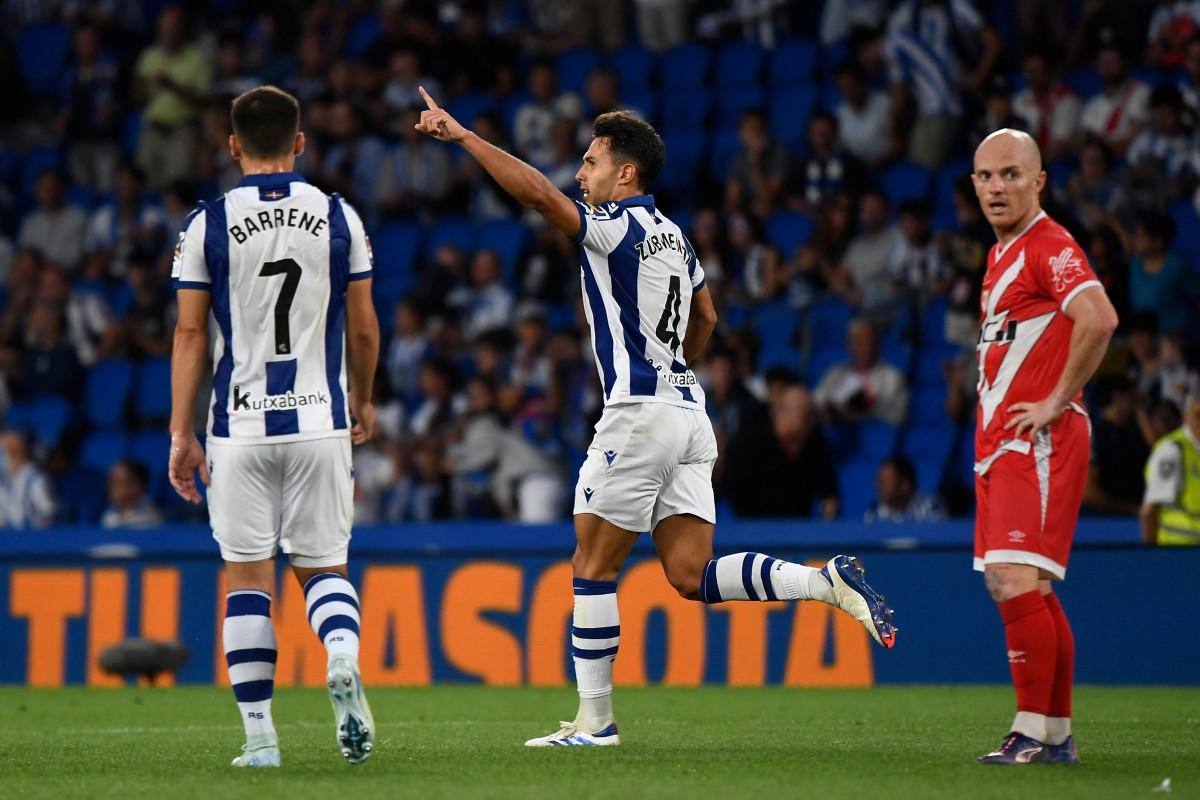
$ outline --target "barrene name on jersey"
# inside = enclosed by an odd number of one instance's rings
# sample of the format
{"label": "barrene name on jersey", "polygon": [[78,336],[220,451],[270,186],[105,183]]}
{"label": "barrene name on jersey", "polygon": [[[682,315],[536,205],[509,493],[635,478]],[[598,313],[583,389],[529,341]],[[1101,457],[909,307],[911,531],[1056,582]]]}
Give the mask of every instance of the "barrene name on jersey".
{"label": "barrene name on jersey", "polygon": [[238,244],[244,243],[252,235],[262,231],[283,227],[289,227],[307,231],[315,238],[319,238],[322,230],[327,225],[327,219],[293,207],[288,209],[280,208],[258,211],[256,215],[243,217],[242,224],[229,227],[229,233]]}

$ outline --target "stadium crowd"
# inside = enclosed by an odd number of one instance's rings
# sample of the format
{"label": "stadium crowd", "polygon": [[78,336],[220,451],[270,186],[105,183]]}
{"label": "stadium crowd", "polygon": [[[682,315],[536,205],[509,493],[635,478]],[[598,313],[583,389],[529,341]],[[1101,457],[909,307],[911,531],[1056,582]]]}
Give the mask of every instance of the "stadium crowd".
{"label": "stadium crowd", "polygon": [[415,132],[422,84],[468,127],[534,164],[568,195],[596,113],[627,106],[655,123],[668,145],[657,205],[689,232],[721,318],[713,343],[699,365],[722,454],[715,475],[721,516],[925,520],[970,513],[978,293],[992,234],[974,199],[969,155],[984,133],[1008,125],[1036,136],[1050,176],[1042,205],[1078,238],[1122,317],[1120,332],[1088,396],[1095,436],[1084,512],[1134,515],[1143,501],[1143,466],[1154,442],[1178,427],[1186,396],[1200,389],[1196,368],[1200,329],[1200,2],[971,3],[967,0],[757,0],[290,2],[41,2],[4,3],[0,87],[0,408],[4,415],[0,525],[31,528],[56,523],[147,524],[196,516],[171,494],[164,477],[173,307],[170,271],[176,233],[193,204],[232,188],[241,176],[227,149],[230,99],[261,82],[279,85],[300,98],[308,147],[296,167],[314,185],[340,193],[360,211],[373,237],[376,300],[385,335],[377,392],[385,436],[355,453],[358,522],[501,518],[532,522],[566,518],[571,486],[603,404],[579,302],[575,245],[514,204],[470,159]]}

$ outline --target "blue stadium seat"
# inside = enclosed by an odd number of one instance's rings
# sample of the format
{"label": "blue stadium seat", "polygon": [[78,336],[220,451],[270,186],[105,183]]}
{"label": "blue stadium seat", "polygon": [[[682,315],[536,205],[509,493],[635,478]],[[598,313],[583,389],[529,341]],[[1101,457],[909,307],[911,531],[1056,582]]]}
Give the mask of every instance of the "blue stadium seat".
{"label": "blue stadium seat", "polygon": [[142,464],[148,469],[149,477],[148,494],[152,497],[159,497],[167,481],[166,464],[171,437],[165,432],[160,430],[149,430],[137,433],[130,440],[128,446],[128,457]]}
{"label": "blue stadium seat", "polygon": [[945,344],[945,322],[949,304],[945,298],[936,298],[930,300],[921,311],[919,318],[920,327],[918,332],[919,342],[923,347]]}
{"label": "blue stadium seat", "polygon": [[59,520],[64,523],[95,524],[99,521],[106,507],[106,484],[105,477],[92,470],[74,467],[55,481],[55,494],[59,504]]}
{"label": "blue stadium seat", "polygon": [[62,155],[58,148],[49,146],[34,148],[27,152],[22,159],[21,170],[21,190],[23,194],[31,195],[38,177],[45,169],[58,169],[62,167]]}
{"label": "blue stadium seat", "polygon": [[1194,259],[1200,256],[1200,215],[1198,215],[1194,205],[1190,199],[1175,201],[1168,210],[1176,226],[1176,235],[1171,244],[1172,249]]}
{"label": "blue stadium seat", "polygon": [[421,230],[416,224],[405,222],[392,222],[383,225],[370,235],[374,259],[373,282],[376,287],[384,287],[389,290],[407,288],[412,282],[420,246]]}
{"label": "blue stadium seat", "polygon": [[103,428],[116,426],[122,423],[131,390],[133,386],[134,368],[132,362],[122,359],[106,359],[95,364],[87,371],[84,401],[85,418],[94,426]]}
{"label": "blue stadium seat", "polygon": [[777,249],[785,260],[791,258],[799,247],[806,243],[811,236],[814,226],[812,219],[804,214],[796,212],[776,212],[767,219],[765,225],[768,241]]}
{"label": "blue stadium seat", "polygon": [[562,52],[557,59],[555,68],[560,89],[582,95],[585,90],[588,77],[593,70],[600,64],[600,57],[596,50],[586,47],[575,47]]}
{"label": "blue stadium seat", "polygon": [[635,89],[646,89],[649,82],[656,72],[656,56],[638,44],[627,44],[610,54],[609,62],[612,69],[617,74],[619,87],[622,95]]}
{"label": "blue stadium seat", "polygon": [[772,54],[768,74],[772,86],[805,86],[811,83],[818,59],[818,48],[815,42],[810,40],[796,39],[780,43]]}
{"label": "blue stadium seat", "polygon": [[675,47],[662,54],[659,73],[660,87],[664,89],[691,87],[698,87],[705,84],[710,63],[710,53],[704,45],[695,43],[686,43]]}
{"label": "blue stadium seat", "polygon": [[716,86],[724,88],[755,87],[764,62],[764,52],[759,46],[743,41],[738,41],[723,45],[717,53],[714,78]]}
{"label": "blue stadium seat", "polygon": [[945,408],[946,396],[946,390],[944,384],[930,383],[926,382],[910,393],[910,409],[909,420],[911,424],[925,426],[949,425]]}
{"label": "blue stadium seat", "polygon": [[691,210],[683,209],[673,210],[670,216],[670,220],[676,224],[684,235],[688,237],[690,242],[691,234],[691,226],[694,218],[694,214]]}
{"label": "blue stadium seat", "polygon": [[498,219],[483,224],[478,233],[477,249],[488,249],[496,251],[502,261],[506,285],[514,286],[518,261],[526,245],[527,227],[518,220]]}
{"label": "blue stadium seat", "polygon": [[1069,71],[1063,77],[1064,83],[1078,94],[1085,101],[1103,90],[1103,84],[1097,72],[1090,68],[1084,68]]}
{"label": "blue stadium seat", "polygon": [[572,303],[562,303],[548,306],[546,310],[547,325],[550,331],[568,330],[578,326],[575,307]]}
{"label": "blue stadium seat", "polygon": [[71,41],[71,29],[66,25],[55,22],[28,24],[21,27],[18,34],[17,49],[18,68],[32,93],[38,97],[46,97],[55,93],[68,55]]}
{"label": "blue stadium seat", "polygon": [[933,228],[938,231],[947,231],[956,230],[958,226],[954,202],[954,186],[960,177],[971,173],[972,165],[967,158],[955,159],[939,168],[936,173],[933,203]]}
{"label": "blue stadium seat", "polygon": [[720,128],[714,133],[710,159],[715,177],[723,181],[727,179],[734,160],[742,148],[742,144],[738,136],[736,128]]}
{"label": "blue stadium seat", "polygon": [[661,131],[701,130],[705,127],[711,111],[712,101],[711,96],[706,89],[677,88],[662,90],[659,99]]}
{"label": "blue stadium seat", "polygon": [[649,88],[635,88],[621,93],[621,106],[640,114],[645,120],[658,120],[657,110],[658,108],[656,95]]}
{"label": "blue stadium seat", "polygon": [[862,458],[854,458],[844,463],[838,468],[839,490],[841,504],[839,516],[843,519],[861,521],[876,497],[875,482],[878,468],[876,463]]}
{"label": "blue stadium seat", "polygon": [[793,307],[785,301],[769,301],[758,305],[751,317],[751,324],[761,343],[757,367],[762,370],[775,366],[785,366],[795,369],[799,366],[799,355],[795,347],[797,316]]}
{"label": "blue stadium seat", "polygon": [[942,344],[938,345],[922,347],[918,350],[916,358],[915,385],[917,389],[935,387],[944,390],[946,386],[946,381],[944,373],[944,365],[953,361],[962,352],[960,347],[953,345]]}
{"label": "blue stadium seat", "polygon": [[877,463],[882,461],[895,453],[899,437],[899,432],[897,428],[889,423],[877,420],[869,420],[860,424],[858,434],[858,452],[867,460]]}
{"label": "blue stadium seat", "polygon": [[909,429],[905,436],[902,451],[915,464],[926,462],[937,462],[939,475],[953,449],[956,430],[943,414],[939,420],[928,423],[922,423]]}
{"label": "blue stadium seat", "polygon": [[880,177],[881,186],[894,205],[913,199],[921,199],[929,197],[932,183],[932,175],[928,169],[915,163],[902,161],[894,164],[884,170]]}
{"label": "blue stadium seat", "polygon": [[383,28],[378,15],[371,13],[359,14],[353,21],[346,32],[343,44],[343,55],[352,60],[360,60],[366,53],[370,46],[382,36]]}
{"label": "blue stadium seat", "polygon": [[690,190],[695,184],[698,166],[705,149],[705,135],[701,129],[682,129],[672,131],[668,130],[663,135],[666,145],[666,159],[663,171],[658,180],[658,184],[668,191]]}
{"label": "blue stadium seat", "polygon": [[736,128],[738,122],[745,111],[752,109],[764,110],[767,102],[767,94],[764,88],[756,87],[742,87],[735,90],[717,91],[716,96],[717,100],[716,121],[719,126]]}
{"label": "blue stadium seat", "polygon": [[79,454],[78,465],[105,477],[115,462],[126,456],[128,447],[128,437],[125,431],[120,429],[96,431],[84,440]]}
{"label": "blue stadium seat", "polygon": [[442,217],[427,233],[425,251],[427,259],[432,258],[433,254],[441,247],[447,245],[454,245],[469,255],[475,251],[475,232],[470,222],[464,218],[448,217]]}
{"label": "blue stadium seat", "polygon": [[163,420],[170,417],[171,409],[170,389],[171,385],[170,372],[170,357],[163,356],[145,359],[139,366],[137,372],[134,405],[135,414],[140,420],[149,421]]}
{"label": "blue stadium seat", "polygon": [[822,431],[830,452],[833,458],[837,464],[843,464],[853,459],[857,452],[858,442],[857,428],[851,424],[837,423],[822,425]]}
{"label": "blue stadium seat", "polygon": [[528,91],[518,90],[507,95],[500,103],[498,111],[503,127],[508,135],[512,136],[516,115],[524,105],[530,101],[532,96]]}
{"label": "blue stadium seat", "polygon": [[24,427],[32,436],[34,441],[40,446],[48,448],[56,446],[61,440],[63,435],[71,425],[73,410],[67,399],[59,396],[44,396],[33,400],[26,404],[27,414]]}
{"label": "blue stadium seat", "polygon": [[882,339],[880,353],[882,361],[895,367],[902,373],[907,375],[912,365],[913,348],[901,339],[885,337]]}
{"label": "blue stadium seat", "polygon": [[482,113],[497,111],[498,109],[496,102],[491,96],[483,93],[468,93],[447,104],[447,109],[455,119],[460,121],[464,126],[473,127],[475,118]]}
{"label": "blue stadium seat", "polygon": [[854,308],[845,302],[832,298],[815,302],[808,310],[808,346],[815,351],[822,348],[844,349],[848,326],[854,315]]}
{"label": "blue stadium seat", "polygon": [[849,360],[849,352],[842,346],[832,346],[828,347],[821,347],[813,349],[809,356],[807,369],[805,370],[808,386],[815,387],[831,367]]}
{"label": "blue stadium seat", "polygon": [[803,145],[806,138],[808,121],[816,102],[817,88],[812,85],[775,89],[771,95],[769,111],[771,130],[775,137],[785,144],[793,147]]}

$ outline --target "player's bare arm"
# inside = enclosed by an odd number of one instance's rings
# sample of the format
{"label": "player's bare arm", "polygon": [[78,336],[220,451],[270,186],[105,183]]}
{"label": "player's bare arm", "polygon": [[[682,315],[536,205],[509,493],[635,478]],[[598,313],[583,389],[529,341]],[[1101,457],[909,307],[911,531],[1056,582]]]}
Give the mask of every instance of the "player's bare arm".
{"label": "player's bare arm", "polygon": [[1058,384],[1049,396],[1037,402],[1018,402],[1008,407],[1008,412],[1015,415],[1006,423],[1005,429],[1016,429],[1015,434],[1019,439],[1027,433],[1032,441],[1040,430],[1057,421],[1073,399],[1092,376],[1102,360],[1118,323],[1117,314],[1103,289],[1096,285],[1083,290],[1071,302],[1065,312],[1074,324],[1071,336],[1068,357]]}
{"label": "player's bare arm", "polygon": [[208,486],[209,478],[204,451],[193,431],[193,416],[197,394],[207,364],[209,343],[208,322],[211,298],[209,291],[193,289],[180,289],[177,293],[178,317],[174,333],[171,369],[171,386],[172,408],[169,428],[171,437],[168,468],[169,481],[180,496],[192,503],[200,504],[201,498],[195,483],[195,473],[198,468],[203,483]]}
{"label": "player's bare arm", "polygon": [[683,352],[685,363],[692,364],[703,352],[716,325],[717,315],[707,286],[702,286],[692,297],[687,328],[683,342]]}
{"label": "player's bare arm", "polygon": [[350,433],[353,444],[363,444],[373,437],[375,425],[375,411],[372,399],[373,381],[377,363],[380,341],[379,327],[371,293],[372,279],[350,281],[347,291],[346,306],[348,371],[349,389],[348,404],[354,423]]}
{"label": "player's bare arm", "polygon": [[457,143],[475,159],[503,189],[524,205],[536,211],[562,232],[573,238],[577,236],[580,228],[579,215],[575,202],[562,193],[543,175],[530,165],[487,142],[463,126],[446,111],[421,87],[419,90],[428,107],[422,114],[416,129],[441,141]]}
{"label": "player's bare arm", "polygon": [[1156,544],[1158,536],[1160,503],[1146,503],[1141,506],[1139,513],[1139,524],[1142,544],[1152,546]]}

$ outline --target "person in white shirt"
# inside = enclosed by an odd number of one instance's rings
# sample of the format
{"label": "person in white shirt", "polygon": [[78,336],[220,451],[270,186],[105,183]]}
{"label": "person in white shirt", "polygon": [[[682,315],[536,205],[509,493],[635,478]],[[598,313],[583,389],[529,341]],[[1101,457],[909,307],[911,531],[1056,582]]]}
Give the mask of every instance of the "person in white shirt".
{"label": "person in white shirt", "polygon": [[50,481],[30,457],[28,441],[24,432],[10,429],[0,434],[0,443],[4,460],[0,472],[0,527],[18,530],[47,527],[55,521],[57,507]]}
{"label": "person in white shirt", "polygon": [[869,166],[875,166],[894,156],[898,150],[893,131],[891,101],[887,93],[869,86],[865,73],[857,63],[848,61],[839,66],[835,73],[836,85],[843,102],[834,111],[837,120],[839,137],[845,150]]}
{"label": "person in white shirt", "polygon": [[1081,102],[1077,95],[1055,76],[1046,53],[1034,52],[1026,56],[1023,65],[1023,72],[1027,85],[1013,96],[1012,112],[1026,121],[1042,152],[1044,159],[1049,163],[1073,148],[1078,137]]}
{"label": "person in white shirt", "polygon": [[19,247],[37,250],[44,259],[73,272],[79,265],[82,259],[86,239],[87,215],[83,209],[65,202],[63,177],[57,170],[49,169],[42,172],[36,180],[35,195],[38,205],[37,209],[28,215],[21,224],[18,237]]}
{"label": "person in white shirt", "polygon": [[879,360],[879,348],[878,335],[869,321],[861,318],[851,322],[847,336],[847,346],[851,357],[850,361],[833,366],[821,379],[814,393],[814,401],[825,415],[835,420],[857,424],[870,419],[878,419],[893,425],[902,425],[907,415],[908,387],[903,374],[895,367]]}
{"label": "person in white shirt", "polygon": [[552,63],[543,61],[534,64],[529,74],[528,85],[531,98],[518,109],[513,122],[513,141],[518,152],[540,169],[545,169],[554,162],[555,152],[552,130],[556,119],[567,119],[577,123],[582,111],[580,99],[570,92],[559,92],[556,81],[556,74]]}
{"label": "person in white shirt", "polygon": [[1103,91],[1087,101],[1082,110],[1081,125],[1084,132],[1096,134],[1116,153],[1123,154],[1131,141],[1146,124],[1149,114],[1150,88],[1143,82],[1129,76],[1127,60],[1123,52],[1116,45],[1107,45],[1100,50],[1097,58],[1096,69],[1104,85]]}
{"label": "person in white shirt", "polygon": [[163,518],[146,493],[148,482],[148,472],[145,466],[138,462],[126,459],[122,459],[112,466],[108,478],[108,489],[109,507],[101,517],[101,526],[105,528],[132,527],[151,527],[162,524]]}

